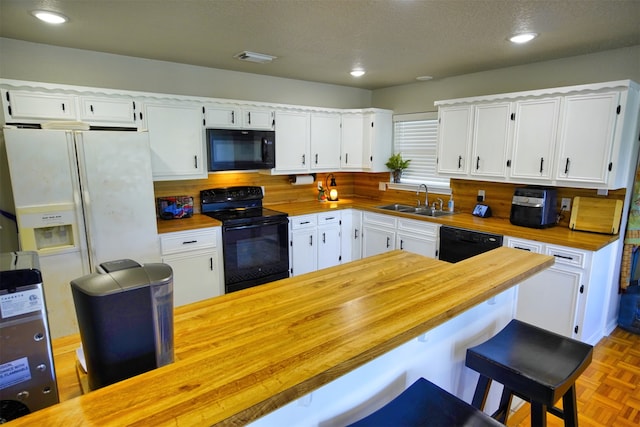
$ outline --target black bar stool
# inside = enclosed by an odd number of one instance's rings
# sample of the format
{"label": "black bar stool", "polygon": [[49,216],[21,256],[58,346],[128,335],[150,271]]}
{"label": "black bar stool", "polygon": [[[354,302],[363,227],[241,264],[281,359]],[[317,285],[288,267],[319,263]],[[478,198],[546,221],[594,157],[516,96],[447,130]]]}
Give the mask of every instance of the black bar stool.
{"label": "black bar stool", "polygon": [[[514,319],[496,335],[483,343],[467,350],[466,357],[466,366],[480,373],[472,404],[476,408],[483,409],[492,379],[502,384],[504,388],[498,410],[492,416],[498,420],[506,424],[513,394],[531,403],[531,427],[546,427],[546,411],[563,419],[566,427],[578,425],[575,386],[575,381],[591,362],[593,346],[578,341]],[[563,410],[554,406],[561,397],[563,402]]]}
{"label": "black bar stool", "polygon": [[397,397],[379,410],[352,424],[348,427],[416,427],[420,426],[439,427],[466,426],[471,427],[489,427],[504,426],[484,413],[425,379],[421,377]]}

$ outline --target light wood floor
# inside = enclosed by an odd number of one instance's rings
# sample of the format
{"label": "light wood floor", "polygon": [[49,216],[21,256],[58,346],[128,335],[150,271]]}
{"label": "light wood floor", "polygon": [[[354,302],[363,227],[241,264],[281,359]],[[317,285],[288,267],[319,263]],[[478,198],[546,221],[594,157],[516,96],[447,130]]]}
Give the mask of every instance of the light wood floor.
{"label": "light wood floor", "polygon": [[[577,395],[578,415],[580,427],[610,426],[615,427],[640,426],[640,335],[636,335],[617,328],[611,335],[602,339],[595,347],[592,362],[577,381]],[[526,404],[507,421],[509,427],[530,427],[529,405]],[[549,427],[564,426],[562,420],[548,413],[546,422]]]}

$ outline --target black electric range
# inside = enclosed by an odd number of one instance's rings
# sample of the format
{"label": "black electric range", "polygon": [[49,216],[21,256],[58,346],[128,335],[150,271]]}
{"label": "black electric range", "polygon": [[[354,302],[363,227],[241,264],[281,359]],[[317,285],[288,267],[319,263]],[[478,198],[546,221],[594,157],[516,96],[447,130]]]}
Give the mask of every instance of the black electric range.
{"label": "black electric range", "polygon": [[226,293],[289,277],[289,259],[288,214],[262,207],[263,191],[261,187],[253,186],[237,186],[211,189],[201,191],[201,212],[222,222],[222,231],[225,287]]}

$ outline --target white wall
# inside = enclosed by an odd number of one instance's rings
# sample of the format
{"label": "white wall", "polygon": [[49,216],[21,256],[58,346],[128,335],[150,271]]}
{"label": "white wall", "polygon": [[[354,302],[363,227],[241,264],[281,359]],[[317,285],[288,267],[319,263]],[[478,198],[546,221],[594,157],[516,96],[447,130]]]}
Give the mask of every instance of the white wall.
{"label": "white wall", "polygon": [[632,47],[612,50],[591,54],[529,64],[422,82],[376,90],[373,92],[372,105],[379,108],[392,109],[396,114],[429,111],[435,111],[434,102],[440,100],[522,91],[600,82],[630,79],[640,83],[640,45]]}
{"label": "white wall", "polygon": [[10,79],[163,93],[246,100],[336,108],[362,108],[371,106],[371,91],[343,86],[272,77],[160,61],[38,44],[0,37],[0,77]]}

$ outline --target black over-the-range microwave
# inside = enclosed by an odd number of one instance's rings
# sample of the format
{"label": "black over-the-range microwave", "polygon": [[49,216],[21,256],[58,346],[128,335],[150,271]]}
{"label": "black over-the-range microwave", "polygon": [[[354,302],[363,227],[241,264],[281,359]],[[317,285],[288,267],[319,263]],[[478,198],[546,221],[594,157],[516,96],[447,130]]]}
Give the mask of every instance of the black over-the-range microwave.
{"label": "black over-the-range microwave", "polygon": [[246,130],[234,129],[206,129],[208,156],[208,171],[215,171],[238,170],[270,169],[275,167],[275,131]]}

